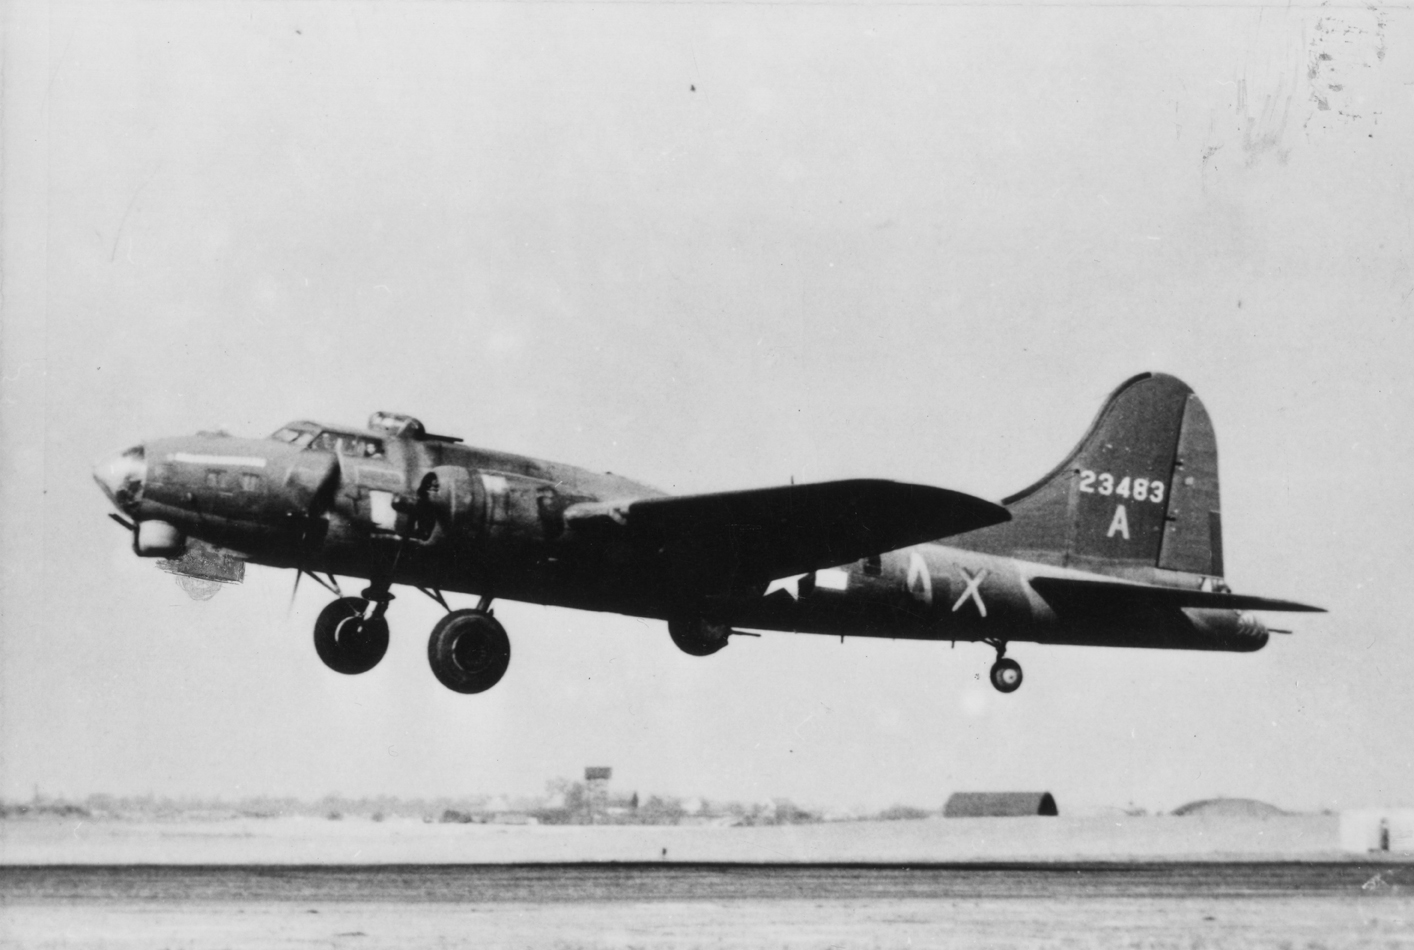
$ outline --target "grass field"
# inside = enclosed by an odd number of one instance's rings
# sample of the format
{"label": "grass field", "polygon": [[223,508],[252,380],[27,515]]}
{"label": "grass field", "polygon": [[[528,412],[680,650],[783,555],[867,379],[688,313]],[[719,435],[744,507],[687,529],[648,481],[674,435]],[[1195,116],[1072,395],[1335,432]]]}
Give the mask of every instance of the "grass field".
{"label": "grass field", "polygon": [[567,863],[605,861],[926,863],[987,860],[1261,859],[1290,860],[1341,857],[1338,817],[1329,815],[1284,815],[1265,818],[1135,817],[944,819],[829,823],[759,827],[649,826],[529,826],[430,824],[408,819],[330,821],[310,818],[236,819],[221,821],[136,822],[33,819],[0,821],[0,865],[67,864],[306,864]]}

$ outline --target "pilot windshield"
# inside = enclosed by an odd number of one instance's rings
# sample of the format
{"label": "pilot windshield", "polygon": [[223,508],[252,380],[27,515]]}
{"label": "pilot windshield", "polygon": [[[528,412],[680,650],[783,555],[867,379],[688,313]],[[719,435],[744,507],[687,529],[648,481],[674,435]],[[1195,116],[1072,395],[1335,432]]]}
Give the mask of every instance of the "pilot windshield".
{"label": "pilot windshield", "polygon": [[284,427],[274,433],[271,437],[275,440],[292,444],[299,448],[306,448],[315,437],[315,433],[305,430],[288,427]]}

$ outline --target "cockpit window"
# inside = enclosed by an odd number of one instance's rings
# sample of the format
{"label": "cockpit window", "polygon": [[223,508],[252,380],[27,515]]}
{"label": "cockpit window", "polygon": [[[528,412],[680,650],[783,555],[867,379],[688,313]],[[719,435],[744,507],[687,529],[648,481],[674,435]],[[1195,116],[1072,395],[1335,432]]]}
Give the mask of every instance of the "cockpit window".
{"label": "cockpit window", "polygon": [[283,427],[272,434],[269,438],[303,449],[333,452],[347,457],[377,459],[385,458],[384,440],[356,433],[323,429],[306,422],[296,422]]}
{"label": "cockpit window", "polygon": [[340,440],[337,433],[327,432],[322,432],[313,439],[310,447],[316,450],[325,451],[337,451],[340,444]]}
{"label": "cockpit window", "polygon": [[284,427],[274,433],[270,438],[294,445],[302,449],[310,445],[316,434],[310,431],[289,427]]}
{"label": "cockpit window", "polygon": [[327,430],[318,434],[309,445],[311,449],[336,452],[341,455],[357,458],[384,458],[383,441],[348,433],[340,433]]}

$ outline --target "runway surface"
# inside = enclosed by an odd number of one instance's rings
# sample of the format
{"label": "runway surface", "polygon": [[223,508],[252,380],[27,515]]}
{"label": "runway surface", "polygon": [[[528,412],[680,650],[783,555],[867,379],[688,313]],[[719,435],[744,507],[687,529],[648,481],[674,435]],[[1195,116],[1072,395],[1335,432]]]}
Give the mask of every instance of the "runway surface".
{"label": "runway surface", "polygon": [[1025,898],[1072,899],[1096,898],[1254,897],[1299,894],[1309,896],[1350,895],[1385,889],[1414,894],[1414,863],[1136,863],[956,864],[915,866],[680,864],[457,866],[434,865],[315,867],[0,867],[0,900],[7,904],[54,901],[77,902],[199,901],[204,902],[402,902],[445,903],[789,900],[864,900]]}
{"label": "runway surface", "polygon": [[307,948],[432,948],[449,946],[576,948],[800,948],[804,950],[946,946],[993,947],[1278,948],[1414,947],[1414,863],[1100,863],[895,866],[603,865],[259,867],[0,867],[0,946],[23,948]]}

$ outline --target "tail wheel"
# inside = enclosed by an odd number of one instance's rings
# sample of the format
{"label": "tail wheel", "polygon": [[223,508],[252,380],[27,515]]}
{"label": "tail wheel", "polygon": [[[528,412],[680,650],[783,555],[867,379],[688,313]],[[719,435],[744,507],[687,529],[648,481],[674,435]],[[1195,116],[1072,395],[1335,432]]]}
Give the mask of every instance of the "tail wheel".
{"label": "tail wheel", "polygon": [[355,675],[369,671],[379,663],[385,654],[389,643],[389,630],[386,618],[380,616],[364,617],[369,602],[361,598],[344,597],[333,601],[320,613],[314,627],[314,644],[319,657],[331,669],[344,675]]}
{"label": "tail wheel", "polygon": [[447,688],[463,694],[481,693],[497,684],[506,672],[510,659],[510,642],[502,625],[487,613],[476,610],[460,610],[448,614],[437,623],[430,636],[428,648],[429,663],[435,676]]}
{"label": "tail wheel", "polygon": [[999,658],[991,669],[990,678],[993,686],[1002,693],[1010,693],[1016,691],[1022,683],[1023,675],[1020,664],[1010,658]]}

